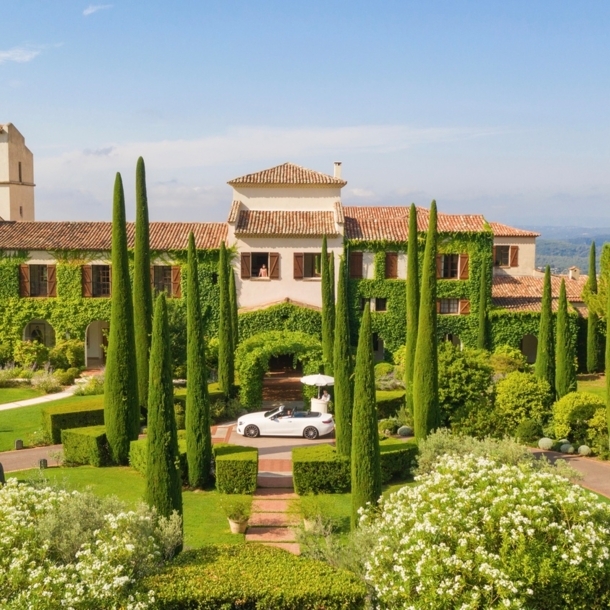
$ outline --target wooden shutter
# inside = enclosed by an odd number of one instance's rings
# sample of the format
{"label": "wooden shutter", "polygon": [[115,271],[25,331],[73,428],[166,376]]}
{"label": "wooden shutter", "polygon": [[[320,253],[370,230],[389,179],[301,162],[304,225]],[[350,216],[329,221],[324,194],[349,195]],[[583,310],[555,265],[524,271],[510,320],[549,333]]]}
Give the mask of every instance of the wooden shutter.
{"label": "wooden shutter", "polygon": [[437,299],[436,304],[436,309],[437,313],[440,313],[441,309],[441,300],[439,299]]}
{"label": "wooden shutter", "polygon": [[56,297],[57,295],[56,267],[55,265],[47,265],[47,297]]}
{"label": "wooden shutter", "polygon": [[509,255],[509,266],[512,267],[517,267],[519,264],[519,247],[517,246],[510,246]]}
{"label": "wooden shutter", "polygon": [[363,279],[363,252],[350,252],[349,266],[350,274],[350,278],[357,279]]}
{"label": "wooden shutter", "polygon": [[459,266],[459,276],[458,276],[460,280],[467,280],[469,277],[469,258],[468,254],[460,254],[458,268]]}
{"label": "wooden shutter", "polygon": [[241,253],[241,279],[249,279],[251,276],[251,253]]}
{"label": "wooden shutter", "polygon": [[81,267],[82,279],[82,297],[92,297],[92,265],[84,265]]}
{"label": "wooden shutter", "polygon": [[398,252],[386,252],[385,259],[385,275],[386,279],[396,279],[398,276]]}
{"label": "wooden shutter", "polygon": [[470,314],[470,301],[466,299],[461,299],[459,302],[459,314],[462,315]]}
{"label": "wooden shutter", "polygon": [[174,298],[181,298],[181,266],[171,266],[171,296]]}
{"label": "wooden shutter", "polygon": [[272,279],[279,279],[280,272],[279,259],[279,253],[269,253],[269,277]]}
{"label": "wooden shutter", "polygon": [[30,278],[29,265],[25,264],[21,264],[19,268],[20,297],[30,297]]}
{"label": "wooden shutter", "polygon": [[441,278],[442,276],[443,255],[437,255],[436,260],[437,278]]}
{"label": "wooden shutter", "polygon": [[304,253],[294,253],[293,264],[293,275],[294,279],[303,279],[304,275]]}

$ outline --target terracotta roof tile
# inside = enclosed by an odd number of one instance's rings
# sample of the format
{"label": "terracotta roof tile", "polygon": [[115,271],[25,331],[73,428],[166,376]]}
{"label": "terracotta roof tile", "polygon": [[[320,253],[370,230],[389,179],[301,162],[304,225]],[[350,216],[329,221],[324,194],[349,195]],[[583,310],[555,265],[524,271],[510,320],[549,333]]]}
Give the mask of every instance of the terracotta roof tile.
{"label": "terracotta roof tile", "polygon": [[[110,250],[112,226],[110,222],[0,222],[0,249],[51,250],[68,250],[99,251]],[[153,250],[187,249],[188,243],[188,236],[191,231],[194,233],[196,245],[198,249],[213,249],[218,248],[227,235],[227,225],[222,223],[150,222],[150,245]],[[133,248],[135,228],[134,223],[127,223],[128,246]]]}
{"label": "terracotta roof tile", "polygon": [[309,185],[329,185],[344,186],[347,182],[339,178],[318,172],[290,163],[284,163],[284,164],[254,173],[248,174],[234,179],[228,182],[229,185],[237,185],[260,186],[292,184]]}
{"label": "terracotta roof tile", "polygon": [[337,235],[334,220],[334,213],[322,211],[274,211],[252,210],[241,210],[235,231],[236,235],[277,236],[289,237],[308,236]]}
{"label": "terracotta roof tile", "polygon": [[335,209],[335,214],[336,222],[339,224],[344,224],[345,220],[344,209],[341,202],[339,201],[338,201],[334,203]]}
{"label": "terracotta roof tile", "polygon": [[232,203],[228,219],[228,223],[235,223],[237,220],[241,206],[241,201],[236,200],[232,202]]}
{"label": "terracotta roof tile", "polygon": [[537,237],[541,234],[532,231],[515,228],[510,226],[495,222],[490,222],[489,224],[495,237]]}

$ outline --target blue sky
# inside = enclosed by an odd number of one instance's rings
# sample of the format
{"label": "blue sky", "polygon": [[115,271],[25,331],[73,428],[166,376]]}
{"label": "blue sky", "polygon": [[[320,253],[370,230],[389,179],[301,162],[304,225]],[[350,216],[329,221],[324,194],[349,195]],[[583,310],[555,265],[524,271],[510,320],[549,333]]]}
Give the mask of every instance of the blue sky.
{"label": "blue sky", "polygon": [[6,0],[2,3],[4,29],[0,44],[0,122],[14,122],[35,154],[38,219],[109,219],[114,172],[122,171],[128,200],[133,202],[133,174],[137,157],[142,153],[147,163],[151,217],[158,220],[224,220],[232,197],[227,179],[288,161],[331,173],[333,160],[343,161],[344,203],[359,205],[427,204],[435,197],[442,212],[484,213],[488,218],[525,226],[538,224],[610,226],[610,66],[610,4],[606,1],[388,1],[272,1],[140,2],[120,0],[101,2]]}

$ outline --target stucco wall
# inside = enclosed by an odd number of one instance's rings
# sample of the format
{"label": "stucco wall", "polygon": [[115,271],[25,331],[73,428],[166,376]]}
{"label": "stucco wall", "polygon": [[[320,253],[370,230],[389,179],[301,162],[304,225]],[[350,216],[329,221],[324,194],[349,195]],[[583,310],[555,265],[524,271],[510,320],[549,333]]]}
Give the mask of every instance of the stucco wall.
{"label": "stucco wall", "polygon": [[267,210],[304,210],[317,211],[321,210],[330,211],[334,210],[334,203],[341,200],[341,189],[335,186],[331,187],[304,187],[292,186],[290,187],[262,187],[258,188],[248,187],[242,187],[234,188],[233,199],[241,201],[246,209]]}
{"label": "stucco wall", "polygon": [[[31,221],[35,220],[34,203],[34,177],[33,156],[31,152],[26,146],[23,136],[12,124],[2,125],[2,133],[0,133],[0,216],[5,220],[18,220]],[[21,163],[21,182],[19,178],[19,163]],[[20,206],[23,210],[20,215]]]}
{"label": "stucco wall", "polygon": [[511,245],[519,246],[518,267],[498,267],[494,266],[494,275],[531,276],[534,274],[535,266],[535,237],[494,237],[494,246]]}

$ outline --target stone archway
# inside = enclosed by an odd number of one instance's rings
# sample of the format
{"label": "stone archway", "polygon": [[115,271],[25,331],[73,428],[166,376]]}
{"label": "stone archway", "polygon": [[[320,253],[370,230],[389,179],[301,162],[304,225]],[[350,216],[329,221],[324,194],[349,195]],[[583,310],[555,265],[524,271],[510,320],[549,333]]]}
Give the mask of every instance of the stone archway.
{"label": "stone archway", "polygon": [[52,326],[45,320],[32,320],[24,327],[23,334],[23,341],[31,341],[40,343],[44,345],[48,348],[54,347],[56,342],[55,332]]}
{"label": "stone archway", "polygon": [[520,349],[523,354],[526,358],[528,364],[533,364],[536,359],[538,341],[536,336],[530,334],[526,334],[522,339],[520,345]]}
{"label": "stone archway", "polygon": [[105,364],[107,341],[107,335],[109,327],[109,323],[104,320],[94,320],[88,326],[86,330],[85,341],[85,366],[88,368],[102,368]]}

